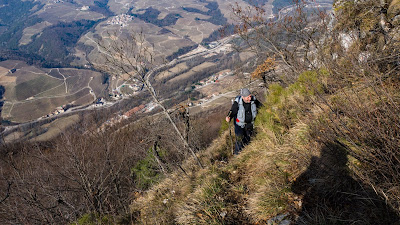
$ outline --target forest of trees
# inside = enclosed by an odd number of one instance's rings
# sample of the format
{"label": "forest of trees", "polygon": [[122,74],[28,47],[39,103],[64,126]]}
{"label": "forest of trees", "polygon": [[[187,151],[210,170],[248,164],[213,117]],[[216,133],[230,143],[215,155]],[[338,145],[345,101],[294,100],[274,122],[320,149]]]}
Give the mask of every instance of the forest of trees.
{"label": "forest of trees", "polygon": [[162,19],[158,19],[158,17],[161,12],[158,10],[151,7],[145,9],[145,13],[141,14],[133,14],[132,12],[132,15],[142,20],[160,27],[175,25],[178,19],[183,17],[180,16],[182,15],[176,14],[171,14],[171,13],[167,15]]}
{"label": "forest of trees", "polygon": [[74,59],[70,56],[71,48],[75,47],[75,46],[82,34],[86,32],[92,28],[98,22],[96,21],[81,20],[83,21],[75,21],[71,23],[60,23],[57,25],[49,27],[44,29],[40,36],[36,35],[32,38],[33,40],[32,42],[19,48],[22,50],[28,52],[35,52],[44,58],[47,62],[53,62],[57,63],[61,65],[68,65]]}
{"label": "forest of trees", "polygon": [[1,2],[2,6],[1,8],[0,6],[0,25],[5,26],[10,26],[21,19],[22,18],[26,18],[32,14],[33,12],[30,10],[35,6],[38,8],[35,10],[39,10],[42,6],[39,2],[29,1],[10,0],[6,0]]}
{"label": "forest of trees", "polygon": [[109,8],[108,4],[109,0],[95,0],[94,3],[95,5],[90,7],[90,10],[96,12],[97,12],[109,17],[109,16],[113,16],[114,14]]}
{"label": "forest of trees", "polygon": [[[178,169],[181,161],[186,158],[187,154],[176,135],[172,132],[168,121],[157,117],[150,119],[131,117],[131,123],[127,128],[120,130],[120,126],[115,126],[103,132],[98,132],[97,127],[104,116],[109,117],[110,115],[97,114],[93,112],[71,129],[52,141],[41,143],[16,143],[9,145],[2,145],[0,153],[0,171],[1,175],[0,184],[0,220],[2,224],[23,223],[31,222],[53,224],[63,224],[77,220],[87,213],[92,212],[89,216],[99,216],[104,219],[105,223],[115,220],[117,215],[121,216],[120,222],[124,224],[122,218],[129,217],[129,202],[133,199],[132,193],[143,191],[159,180],[166,172]],[[209,114],[209,116],[201,115],[201,123],[194,117],[188,118],[190,122],[189,133],[185,134],[192,145],[197,149],[203,149],[218,132],[222,110]],[[183,114],[176,112],[172,116],[182,131],[186,130]],[[110,218],[102,217],[109,214]],[[138,118],[140,122],[134,123]],[[155,159],[160,160],[158,164]]]}
{"label": "forest of trees", "polygon": [[82,34],[93,28],[99,21],[92,21],[86,20],[76,21],[69,23],[60,23],[56,25],[45,28],[41,34],[37,34],[32,37],[33,40],[29,44],[20,46],[19,41],[22,36],[23,29],[26,27],[31,26],[41,21],[41,19],[35,16],[32,16],[18,23],[16,23],[5,32],[0,35],[0,42],[4,43],[0,48],[0,57],[4,60],[8,59],[21,60],[25,61],[31,64],[39,65],[43,67],[69,67],[74,58],[70,53],[77,43]]}
{"label": "forest of trees", "polygon": [[207,21],[213,24],[218,25],[222,25],[222,26],[227,24],[227,20],[221,12],[219,8],[219,6],[217,2],[208,1],[204,0],[199,1],[202,2],[207,3],[207,5],[205,7],[209,10],[205,12],[195,8],[185,7],[183,7],[183,10],[190,12],[197,13],[209,16],[211,17],[208,19],[204,19],[196,18],[199,20]]}

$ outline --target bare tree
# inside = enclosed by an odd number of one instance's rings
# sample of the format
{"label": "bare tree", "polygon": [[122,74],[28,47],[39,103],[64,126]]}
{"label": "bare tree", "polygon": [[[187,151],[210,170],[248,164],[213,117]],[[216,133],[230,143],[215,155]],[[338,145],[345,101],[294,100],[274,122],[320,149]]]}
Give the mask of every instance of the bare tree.
{"label": "bare tree", "polygon": [[[301,72],[311,67],[315,67],[316,51],[321,50],[321,43],[318,42],[319,38],[323,36],[324,32],[328,31],[329,18],[324,8],[317,7],[313,8],[311,4],[303,1],[294,0],[293,5],[283,10],[275,17],[266,14],[266,12],[263,8],[255,6],[242,7],[237,4],[232,7],[234,18],[238,23],[235,30],[242,40],[235,48],[240,51],[250,51],[256,54],[260,64],[265,62],[268,58],[277,60],[281,69],[285,71],[286,77],[295,76]],[[264,72],[268,72],[271,68],[267,66],[265,71],[258,71],[258,75]]]}
{"label": "bare tree", "polygon": [[108,222],[115,221],[118,216],[129,214],[129,204],[132,200],[131,194],[136,191],[135,180],[131,173],[131,169],[137,160],[143,157],[143,153],[147,146],[134,145],[136,150],[132,151],[131,143],[134,139],[135,134],[121,132],[111,135],[87,131],[84,136],[79,132],[66,132],[58,139],[48,145],[38,144],[23,144],[13,147],[8,147],[9,152],[1,157],[0,173],[2,178],[0,182],[2,188],[0,192],[1,199],[0,220],[2,224],[63,224],[77,220],[85,214],[92,217],[96,223],[102,223],[101,218],[107,217]]}
{"label": "bare tree", "polygon": [[[298,1],[291,7],[285,8],[285,12],[281,12],[276,21],[269,20],[261,8],[251,7],[244,9],[237,6],[233,9],[236,17],[240,23],[238,31],[244,42],[240,47],[254,51],[263,60],[268,57],[276,57],[277,61],[284,70],[288,85],[296,81],[301,84],[303,89],[313,94],[309,99],[325,114],[324,128],[332,131],[327,139],[340,143],[347,148],[348,152],[354,159],[353,170],[364,183],[369,185],[386,200],[386,202],[399,212],[399,173],[400,157],[398,153],[399,139],[399,99],[398,95],[399,47],[398,27],[395,16],[390,17],[387,12],[391,1],[384,0],[376,1],[372,0],[358,1],[347,0],[334,2],[335,12],[330,14],[317,10],[311,11],[307,10],[305,1]],[[304,74],[301,81],[296,79],[300,74]],[[268,70],[260,68],[261,74]]]}
{"label": "bare tree", "polygon": [[154,60],[152,46],[146,42],[144,34],[141,32],[139,33],[131,32],[128,38],[126,38],[116,41],[107,42],[103,41],[99,41],[98,44],[104,57],[105,63],[101,65],[94,64],[95,67],[101,70],[118,77],[126,74],[129,78],[138,82],[150,93],[153,100],[162,110],[165,116],[170,122],[185,148],[188,149],[201,168],[202,164],[192,148],[189,145],[166,109],[161,102],[149,79],[156,73],[166,67],[166,64],[162,64],[158,66],[154,66]]}

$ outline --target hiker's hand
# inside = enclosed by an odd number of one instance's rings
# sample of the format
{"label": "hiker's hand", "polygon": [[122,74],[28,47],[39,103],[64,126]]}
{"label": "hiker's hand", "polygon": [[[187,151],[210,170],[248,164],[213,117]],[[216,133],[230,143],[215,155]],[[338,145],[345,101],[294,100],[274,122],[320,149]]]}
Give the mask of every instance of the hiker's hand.
{"label": "hiker's hand", "polygon": [[226,117],[226,122],[230,123],[228,122],[230,122],[230,117]]}

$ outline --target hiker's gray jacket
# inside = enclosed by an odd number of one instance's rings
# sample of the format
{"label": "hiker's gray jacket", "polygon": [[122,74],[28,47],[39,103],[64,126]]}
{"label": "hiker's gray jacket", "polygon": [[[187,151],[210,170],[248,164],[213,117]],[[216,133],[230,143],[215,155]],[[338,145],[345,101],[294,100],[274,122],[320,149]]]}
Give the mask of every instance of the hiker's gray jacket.
{"label": "hiker's gray jacket", "polygon": [[228,114],[229,117],[234,119],[236,124],[241,127],[242,127],[246,126],[244,125],[250,123],[254,123],[254,119],[256,118],[257,112],[257,108],[258,108],[263,105],[261,104],[253,95],[250,103],[245,103],[242,98],[241,96],[237,96],[233,104],[231,109]]}

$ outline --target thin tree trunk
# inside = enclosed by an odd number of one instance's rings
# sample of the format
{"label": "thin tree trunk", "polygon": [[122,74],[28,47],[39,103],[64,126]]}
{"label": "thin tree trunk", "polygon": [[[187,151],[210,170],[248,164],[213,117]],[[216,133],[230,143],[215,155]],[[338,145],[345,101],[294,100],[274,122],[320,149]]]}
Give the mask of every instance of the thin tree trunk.
{"label": "thin tree trunk", "polygon": [[166,171],[164,167],[162,162],[161,161],[157,150],[158,144],[157,140],[154,144],[153,150],[153,154],[160,168],[165,175],[166,173]]}
{"label": "thin tree trunk", "polygon": [[144,79],[143,80],[143,81],[146,87],[149,91],[153,99],[162,109],[164,114],[167,118],[170,121],[179,137],[182,141],[184,145],[185,148],[189,149],[189,150],[201,168],[204,168],[201,162],[193,150],[185,139],[182,134],[177,127],[174,121],[173,121],[165,107],[164,107],[158,99],[154,90],[154,89],[150,83]]}

